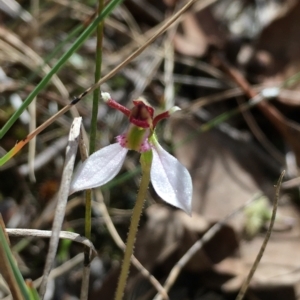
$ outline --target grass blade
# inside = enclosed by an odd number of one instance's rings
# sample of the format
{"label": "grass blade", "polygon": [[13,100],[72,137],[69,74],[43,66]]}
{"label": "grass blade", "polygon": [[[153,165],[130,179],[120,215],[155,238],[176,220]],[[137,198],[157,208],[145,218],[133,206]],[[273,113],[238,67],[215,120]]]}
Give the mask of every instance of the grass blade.
{"label": "grass blade", "polygon": [[17,299],[24,300],[30,300],[27,288],[23,278],[16,264],[5,235],[4,230],[5,230],[4,225],[2,218],[0,220],[1,227],[0,225],[0,272],[3,276],[8,284],[14,300],[19,300]]}

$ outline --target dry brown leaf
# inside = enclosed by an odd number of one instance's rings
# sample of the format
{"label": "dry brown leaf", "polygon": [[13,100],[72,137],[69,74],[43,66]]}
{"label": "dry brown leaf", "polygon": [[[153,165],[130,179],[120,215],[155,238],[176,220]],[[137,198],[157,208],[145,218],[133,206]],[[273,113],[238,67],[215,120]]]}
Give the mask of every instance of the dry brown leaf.
{"label": "dry brown leaf", "polygon": [[220,33],[220,27],[217,21],[213,16],[209,8],[207,8],[195,14],[196,13],[186,13],[181,23],[182,25],[183,34],[177,33],[174,38],[174,45],[176,50],[180,53],[185,55],[199,57],[205,54],[209,45],[221,45],[225,41],[224,37],[224,33]]}
{"label": "dry brown leaf", "polygon": [[206,36],[201,27],[198,23],[194,14],[192,13],[187,13],[182,23],[183,31],[183,35],[177,33],[174,38],[174,45],[176,50],[180,53],[185,55],[199,57],[203,55],[206,51],[208,45]]}

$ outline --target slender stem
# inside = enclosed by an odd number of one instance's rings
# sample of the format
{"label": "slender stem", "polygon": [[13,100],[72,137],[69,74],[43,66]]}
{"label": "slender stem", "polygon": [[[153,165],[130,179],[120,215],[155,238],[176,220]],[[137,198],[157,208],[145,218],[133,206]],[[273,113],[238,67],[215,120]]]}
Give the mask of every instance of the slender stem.
{"label": "slender stem", "polygon": [[[89,154],[95,153],[96,138],[97,126],[98,104],[100,93],[100,87],[94,91],[93,98],[92,116],[91,123],[90,139],[89,150]],[[99,80],[101,76],[102,52],[103,28],[103,21],[97,26],[97,40],[96,55],[95,78],[95,83]],[[86,191],[86,205],[85,210],[86,208],[85,217],[85,235],[89,240],[91,237],[91,191]],[[98,0],[98,14],[101,15],[104,5],[104,0]]]}
{"label": "slender stem", "polygon": [[271,235],[275,221],[278,204],[279,199],[279,195],[283,178],[284,177],[285,171],[283,171],[280,176],[277,183],[276,187],[275,198],[273,203],[273,207],[272,214],[268,230],[267,231],[265,238],[261,247],[251,268],[249,273],[242,286],[236,298],[236,300],[242,300],[244,297],[250,284],[250,282],[254,274],[263,255]]}
{"label": "slender stem", "polygon": [[150,171],[152,159],[152,151],[147,151],[149,152],[142,153],[140,161],[142,168],[142,177],[136,203],[133,212],[130,226],[127,240],[125,252],[117,289],[115,300],[122,300],[129,272],[130,263],[130,259],[133,253],[133,249],[136,237],[139,222],[147,190],[149,185],[150,179]]}
{"label": "slender stem", "polygon": [[[91,121],[90,142],[90,146],[89,153],[91,154],[95,151],[97,124],[98,108],[99,104],[100,90],[100,86],[99,88],[95,89],[93,95],[93,100],[92,117]],[[103,32],[104,20],[100,22],[97,28],[97,37],[96,56],[95,77],[95,82],[97,82],[101,77],[102,54],[102,50]],[[104,5],[104,0],[98,0],[98,14],[100,15],[102,12]]]}
{"label": "slender stem", "polygon": [[[96,144],[97,122],[98,111],[100,91],[100,87],[95,89],[93,95],[93,102],[91,124],[89,151],[90,155],[95,152]],[[102,54],[103,27],[104,20],[98,24],[97,29],[97,39],[96,54],[95,77],[95,83],[99,80],[101,76]],[[87,247],[85,247],[84,256],[84,268],[82,282],[81,291],[81,295],[80,299],[83,300],[88,299],[88,291],[90,271],[90,249]],[[88,189],[85,194],[86,201],[85,210],[85,234],[86,238],[91,239],[91,225],[92,203],[92,190]],[[98,16],[100,16],[103,10],[104,6],[104,0],[98,0]]]}

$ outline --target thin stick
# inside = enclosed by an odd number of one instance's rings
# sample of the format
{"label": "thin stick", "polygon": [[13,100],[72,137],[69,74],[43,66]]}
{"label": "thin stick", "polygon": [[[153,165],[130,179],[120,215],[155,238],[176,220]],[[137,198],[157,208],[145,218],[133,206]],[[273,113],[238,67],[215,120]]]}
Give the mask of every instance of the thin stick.
{"label": "thin stick", "polygon": [[[299,126],[295,126],[295,124],[289,119],[284,116],[278,109],[268,102],[264,101],[259,101],[257,106],[261,111],[294,149],[299,149],[297,141],[295,138],[295,134],[299,134],[300,132]],[[225,70],[237,84],[237,85],[243,89],[246,95],[250,98],[255,98],[258,94],[251,86],[239,70],[229,65],[229,63],[219,56],[218,58],[221,65]],[[282,156],[280,152],[274,147],[260,128],[256,126],[253,132],[256,137],[270,154],[277,160],[282,163]],[[255,122],[252,118],[252,127]],[[280,86],[280,88],[284,85],[286,81]]]}
{"label": "thin stick", "polygon": [[[29,229],[13,228],[6,228],[6,230],[7,234],[11,237],[32,237],[51,238],[52,234],[52,231],[46,230]],[[67,231],[60,231],[59,234],[59,239],[63,239],[72,241],[84,245],[90,249],[92,253],[93,259],[96,255],[97,257],[97,252],[94,246],[89,239],[80,235],[80,234]]]}
{"label": "thin stick", "polygon": [[269,227],[262,245],[253,265],[246,279],[243,284],[239,293],[236,299],[237,300],[242,300],[244,297],[249,286],[251,280],[254,274],[263,255],[270,237],[272,232],[275,221],[278,204],[279,199],[279,195],[282,182],[285,172],[286,171],[283,171],[280,176],[276,186],[276,190],[272,214]]}

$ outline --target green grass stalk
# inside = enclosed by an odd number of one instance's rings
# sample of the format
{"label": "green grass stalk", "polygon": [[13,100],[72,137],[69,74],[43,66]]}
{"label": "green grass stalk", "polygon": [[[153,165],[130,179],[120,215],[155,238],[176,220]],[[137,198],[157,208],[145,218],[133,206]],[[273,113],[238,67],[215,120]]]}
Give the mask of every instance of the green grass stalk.
{"label": "green grass stalk", "polygon": [[0,252],[4,252],[9,265],[14,277],[15,283],[18,287],[22,295],[25,300],[30,300],[30,297],[24,280],[16,263],[9,246],[6,239],[2,226],[0,226],[0,241],[1,245],[0,247],[4,249]]}
{"label": "green grass stalk", "polygon": [[[94,153],[96,149],[95,147],[96,143],[97,123],[98,110],[100,94],[100,86],[99,88],[95,89],[93,93],[93,100],[92,117],[91,122],[90,141],[90,145],[89,152],[90,154]],[[103,33],[104,21],[100,22],[97,28],[97,38],[96,55],[95,78],[95,82],[97,82],[101,77],[102,54]],[[104,7],[104,0],[99,0],[98,3],[98,13],[100,16]]]}
{"label": "green grass stalk", "polygon": [[[91,121],[90,141],[89,148],[89,154],[95,153],[96,147],[97,119],[99,102],[100,92],[100,87],[94,91],[93,96],[92,116]],[[103,29],[104,24],[102,20],[99,24],[97,28],[97,38],[96,55],[95,78],[95,83],[99,80],[101,76],[102,54]],[[85,235],[89,240],[91,237],[91,193],[86,193],[86,203],[85,226]],[[104,5],[104,0],[98,0],[98,14],[101,15]]]}
{"label": "green grass stalk", "polygon": [[[95,89],[93,95],[92,117],[91,120],[90,140],[89,147],[89,153],[90,155],[95,152],[96,148],[97,119],[100,94],[100,87]],[[101,76],[102,54],[103,29],[104,23],[103,21],[98,24],[97,31],[97,39],[96,54],[95,77],[95,83],[99,80]],[[85,228],[85,235],[89,240],[91,237],[91,192],[87,192],[86,195]],[[98,0],[98,15],[101,16],[104,6],[104,0]]]}
{"label": "green grass stalk", "polygon": [[[93,103],[92,110],[91,127],[90,134],[89,153],[90,155],[94,153],[96,149],[97,120],[100,94],[100,87],[99,87],[93,91]],[[95,76],[95,83],[101,78],[102,52],[103,30],[104,25],[104,21],[101,21],[97,27],[97,40],[96,53]],[[91,239],[91,232],[92,196],[92,189],[86,191],[85,196],[86,203],[85,208],[85,236],[89,239]],[[90,249],[87,247],[85,247],[84,256],[85,254],[85,269],[83,273],[84,277],[82,282],[81,293],[81,299],[88,299],[88,292],[85,290],[88,289],[90,271],[89,267],[90,253]],[[101,16],[104,6],[104,0],[98,0],[98,15]]]}

